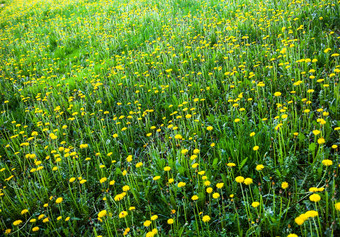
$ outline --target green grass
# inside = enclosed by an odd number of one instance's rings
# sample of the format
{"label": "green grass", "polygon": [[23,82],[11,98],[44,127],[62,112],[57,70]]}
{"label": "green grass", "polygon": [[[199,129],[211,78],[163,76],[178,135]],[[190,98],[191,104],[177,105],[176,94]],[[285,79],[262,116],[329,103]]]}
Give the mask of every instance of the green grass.
{"label": "green grass", "polygon": [[315,1],[284,1],[260,0],[252,1],[134,0],[128,1],[108,0],[18,1],[6,1],[0,12],[0,225],[3,234],[25,236],[281,236],[338,236],[340,232],[339,160],[340,122],[339,48],[340,44],[340,2],[335,0]]}

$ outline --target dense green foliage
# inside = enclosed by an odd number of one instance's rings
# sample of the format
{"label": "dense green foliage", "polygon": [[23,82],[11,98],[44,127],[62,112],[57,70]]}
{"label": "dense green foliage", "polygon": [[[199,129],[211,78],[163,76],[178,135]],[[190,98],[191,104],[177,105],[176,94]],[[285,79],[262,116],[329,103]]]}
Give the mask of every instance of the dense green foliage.
{"label": "dense green foliage", "polygon": [[340,5],[338,0],[313,1],[263,0],[248,1],[214,0],[14,0],[1,2],[0,11],[0,224],[2,234],[22,236],[222,236],[340,236],[339,156],[340,130],[340,48]]}

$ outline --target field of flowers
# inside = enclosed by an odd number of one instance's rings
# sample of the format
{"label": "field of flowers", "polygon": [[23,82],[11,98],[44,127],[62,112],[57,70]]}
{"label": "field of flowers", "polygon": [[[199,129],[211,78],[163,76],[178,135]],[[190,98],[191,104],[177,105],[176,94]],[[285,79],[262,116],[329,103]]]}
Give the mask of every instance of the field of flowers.
{"label": "field of flowers", "polygon": [[302,236],[340,236],[340,83],[340,0],[112,0],[1,0],[0,16],[0,235],[27,236]]}

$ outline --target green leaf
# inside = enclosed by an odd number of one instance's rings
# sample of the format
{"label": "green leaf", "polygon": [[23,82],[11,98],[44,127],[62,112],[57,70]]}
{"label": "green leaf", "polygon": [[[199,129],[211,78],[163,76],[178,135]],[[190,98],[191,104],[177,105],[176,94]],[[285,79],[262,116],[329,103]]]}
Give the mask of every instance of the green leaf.
{"label": "green leaf", "polygon": [[243,159],[239,166],[239,170],[241,170],[246,163],[248,159],[248,157],[244,159]]}
{"label": "green leaf", "polygon": [[116,173],[118,175],[122,174],[122,172],[120,168],[116,168],[115,174]]}
{"label": "green leaf", "polygon": [[222,179],[225,184],[227,184],[227,179],[226,175],[222,173],[221,176]]}
{"label": "green leaf", "polygon": [[213,168],[217,168],[217,166],[219,159],[217,158],[216,157],[213,161],[213,165],[212,163]]}
{"label": "green leaf", "polygon": [[311,143],[309,146],[309,150],[311,151],[315,151],[316,149],[316,144],[315,143]]}
{"label": "green leaf", "polygon": [[183,167],[182,166],[178,167],[178,170],[181,175],[185,173],[184,172],[187,170]]}
{"label": "green leaf", "polygon": [[298,137],[300,142],[303,142],[306,138],[306,137],[303,133],[299,133]]}

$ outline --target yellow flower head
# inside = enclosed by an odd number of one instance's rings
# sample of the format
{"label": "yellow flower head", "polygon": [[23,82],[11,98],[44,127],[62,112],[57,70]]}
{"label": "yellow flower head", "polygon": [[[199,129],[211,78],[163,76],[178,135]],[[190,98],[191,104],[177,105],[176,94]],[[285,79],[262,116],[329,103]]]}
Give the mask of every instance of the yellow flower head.
{"label": "yellow flower head", "polygon": [[188,150],[187,149],[184,149],[180,152],[184,155],[188,153]]}
{"label": "yellow flower head", "polygon": [[307,218],[308,217],[309,219],[309,217],[313,218],[317,216],[318,216],[318,212],[313,210],[309,211],[308,210],[305,214]]}
{"label": "yellow flower head", "polygon": [[144,164],[142,162],[138,162],[136,165],[136,168],[138,168],[142,166]]}
{"label": "yellow flower head", "polygon": [[329,166],[333,165],[333,161],[328,159],[326,159],[322,161],[322,164],[325,166]]}
{"label": "yellow flower head", "polygon": [[218,199],[220,196],[220,194],[218,193],[214,193],[213,196],[214,199]]}
{"label": "yellow flower head", "polygon": [[234,163],[227,163],[227,166],[230,167],[235,167],[237,165]]}
{"label": "yellow flower head", "polygon": [[64,198],[60,197],[56,199],[56,203],[58,204],[62,202],[64,200],[62,199]]}
{"label": "yellow flower head", "polygon": [[130,155],[126,158],[127,162],[131,162],[133,158],[132,157],[134,156]]}
{"label": "yellow flower head", "polygon": [[21,224],[22,222],[22,220],[17,220],[13,222],[13,225],[16,226]]}
{"label": "yellow flower head", "polygon": [[264,166],[261,164],[260,164],[256,166],[256,170],[258,171],[262,171],[260,170],[264,169]]}
{"label": "yellow flower head", "polygon": [[204,221],[202,222],[208,222],[212,219],[207,215],[203,216],[202,220]]}
{"label": "yellow flower head", "polygon": [[319,189],[315,187],[311,187],[310,189],[309,187],[309,192],[318,192],[319,190]]}
{"label": "yellow flower head", "polygon": [[145,227],[149,227],[150,226],[152,222],[150,220],[146,220],[143,224]]}
{"label": "yellow flower head", "polygon": [[200,198],[196,195],[194,195],[194,197],[193,195],[191,199],[194,201],[198,200]]}
{"label": "yellow flower head", "polygon": [[218,183],[217,182],[216,187],[219,189],[223,188],[224,184],[225,183]]}
{"label": "yellow flower head", "polygon": [[299,225],[301,225],[306,221],[304,219],[300,217],[296,217],[295,219],[295,223]]}
{"label": "yellow flower head", "polygon": [[126,211],[122,211],[121,213],[120,211],[119,218],[123,218],[127,216],[128,214],[128,212]]}
{"label": "yellow flower head", "polygon": [[180,134],[176,134],[178,135],[175,135],[175,139],[182,139],[182,136]]}
{"label": "yellow flower head", "polygon": [[21,215],[23,215],[27,213],[28,213],[28,209],[25,209],[21,211]]}
{"label": "yellow flower head", "polygon": [[321,199],[320,195],[316,194],[313,194],[309,197],[310,201],[315,202],[319,202]]}
{"label": "yellow flower head", "polygon": [[127,185],[123,186],[122,190],[125,192],[129,191],[130,189],[131,188]]}
{"label": "yellow flower head", "polygon": [[287,189],[289,186],[290,185],[286,182],[283,182],[281,185],[282,190],[283,189]]}
{"label": "yellow flower head", "polygon": [[336,202],[338,203],[335,203],[335,209],[338,211],[340,211],[340,202]]}
{"label": "yellow flower head", "polygon": [[146,236],[147,237],[154,237],[155,234],[151,231],[147,233]]}
{"label": "yellow flower head", "polygon": [[183,187],[187,184],[183,182],[179,182],[178,185],[179,188]]}
{"label": "yellow flower head", "polygon": [[249,185],[253,183],[253,180],[251,178],[247,178],[244,180],[244,184]]}
{"label": "yellow flower head", "polygon": [[98,218],[101,218],[106,216],[107,215],[107,211],[105,210],[103,210],[98,213]]}
{"label": "yellow flower head", "polygon": [[317,140],[318,144],[324,144],[325,143],[325,139],[324,138],[320,138]]}
{"label": "yellow flower head", "polygon": [[53,133],[52,133],[49,135],[52,140],[58,139],[57,138],[57,136]]}
{"label": "yellow flower head", "polygon": [[244,181],[244,177],[240,176],[237,176],[235,179],[236,182],[239,183],[243,183]]}
{"label": "yellow flower head", "polygon": [[300,218],[305,221],[308,220],[309,217],[305,214],[304,213],[300,215],[299,218]]}

